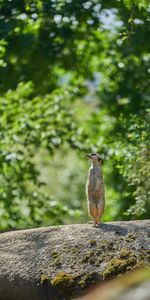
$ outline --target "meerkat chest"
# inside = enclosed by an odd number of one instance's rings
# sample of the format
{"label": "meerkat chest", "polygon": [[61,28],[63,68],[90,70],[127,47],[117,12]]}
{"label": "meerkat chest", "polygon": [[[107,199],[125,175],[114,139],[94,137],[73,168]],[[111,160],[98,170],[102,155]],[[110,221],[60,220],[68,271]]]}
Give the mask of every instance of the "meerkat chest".
{"label": "meerkat chest", "polygon": [[101,175],[100,168],[90,168],[89,173],[89,179],[96,179],[94,180],[101,178]]}
{"label": "meerkat chest", "polygon": [[100,183],[102,180],[102,174],[100,170],[100,168],[90,168],[89,172],[89,176],[88,177],[90,186],[92,190],[95,190],[98,183]]}

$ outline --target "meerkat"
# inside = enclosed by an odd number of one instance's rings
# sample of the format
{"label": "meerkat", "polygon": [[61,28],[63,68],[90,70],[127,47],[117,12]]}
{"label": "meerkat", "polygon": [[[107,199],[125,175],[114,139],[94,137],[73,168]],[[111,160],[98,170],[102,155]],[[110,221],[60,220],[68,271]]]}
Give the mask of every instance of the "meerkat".
{"label": "meerkat", "polygon": [[86,155],[86,156],[91,162],[91,166],[89,170],[87,182],[86,187],[86,192],[88,204],[88,208],[89,214],[93,220],[93,225],[95,226],[99,224],[102,216],[104,212],[105,204],[105,194],[103,177],[102,172],[102,167],[101,162],[102,164],[102,159],[100,155],[96,153],[91,153]]}

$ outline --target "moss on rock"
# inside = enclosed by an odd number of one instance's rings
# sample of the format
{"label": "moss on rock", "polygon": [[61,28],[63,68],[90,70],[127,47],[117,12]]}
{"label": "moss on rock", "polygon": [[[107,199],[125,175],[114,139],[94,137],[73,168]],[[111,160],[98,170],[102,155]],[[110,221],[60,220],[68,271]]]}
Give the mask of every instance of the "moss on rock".
{"label": "moss on rock", "polygon": [[128,242],[132,242],[137,238],[137,234],[134,232],[129,232],[126,238],[127,243]]}
{"label": "moss on rock", "polygon": [[[48,299],[71,299],[83,294],[85,290],[98,283],[117,276],[137,267],[149,265],[150,253],[148,249],[149,245],[149,241],[147,237],[149,221],[136,221],[132,222],[127,222],[105,223],[100,226],[95,228],[87,224],[53,227],[44,228],[27,231],[12,233],[1,235],[1,244],[7,249],[8,241],[10,242],[13,250],[9,255],[11,261],[11,265],[9,264],[8,257],[3,251],[0,256],[1,264],[4,263],[11,274],[13,268],[12,279],[15,271],[19,279],[22,278],[22,287],[24,283],[24,276],[22,277],[22,270],[30,270],[30,272],[26,272],[26,280],[33,282],[32,286],[37,289],[37,294],[41,290],[44,299],[46,294]],[[27,248],[31,242],[31,255],[27,256]],[[20,269],[20,252],[23,255],[22,266]],[[2,295],[6,292],[0,290],[0,299],[3,299]],[[3,268],[1,271],[1,278],[4,278]],[[13,299],[21,299],[15,295],[13,295]],[[17,244],[14,249],[14,238]],[[12,269],[12,262],[14,262]],[[8,289],[8,296],[10,292]]]}
{"label": "moss on rock", "polygon": [[96,246],[97,242],[96,244],[96,240],[92,240],[91,239],[90,244],[91,247]]}
{"label": "moss on rock", "polygon": [[137,261],[135,257],[129,257],[128,259],[114,258],[112,259],[108,265],[103,273],[103,277],[104,279],[111,278],[117,275],[125,272],[130,270],[135,264],[136,266]]}
{"label": "moss on rock", "polygon": [[49,281],[49,279],[48,275],[44,274],[43,273],[40,277],[40,283],[43,284],[44,284],[44,283]]}
{"label": "moss on rock", "polygon": [[60,267],[62,265],[60,257],[57,251],[54,251],[51,253],[52,257],[52,262],[53,266]]}
{"label": "moss on rock", "polygon": [[94,256],[94,251],[93,250],[89,250],[82,259],[81,262],[83,263],[87,263],[93,260]]}
{"label": "moss on rock", "polygon": [[77,277],[77,275],[74,275],[63,272],[58,273],[51,281],[51,285],[54,287],[57,287],[58,288],[66,291],[74,286],[75,282],[75,280]]}
{"label": "moss on rock", "polygon": [[132,252],[127,249],[122,249],[120,253],[120,258],[123,259],[127,259],[130,255],[131,253]]}

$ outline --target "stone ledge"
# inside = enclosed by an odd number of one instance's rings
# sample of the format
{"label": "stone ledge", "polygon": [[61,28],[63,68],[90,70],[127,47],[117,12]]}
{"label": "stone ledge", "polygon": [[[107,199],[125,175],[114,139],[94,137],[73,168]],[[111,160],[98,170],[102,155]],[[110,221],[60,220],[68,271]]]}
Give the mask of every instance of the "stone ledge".
{"label": "stone ledge", "polygon": [[2,233],[0,235],[0,299],[5,300],[25,300],[29,299],[36,300],[70,299],[77,295],[81,295],[87,287],[114,277],[120,274],[125,273],[140,266],[144,266],[149,264],[150,260],[149,240],[150,240],[150,220],[144,220],[142,221],[132,221],[104,223],[95,228],[90,224],[67,225],[15,231]]}

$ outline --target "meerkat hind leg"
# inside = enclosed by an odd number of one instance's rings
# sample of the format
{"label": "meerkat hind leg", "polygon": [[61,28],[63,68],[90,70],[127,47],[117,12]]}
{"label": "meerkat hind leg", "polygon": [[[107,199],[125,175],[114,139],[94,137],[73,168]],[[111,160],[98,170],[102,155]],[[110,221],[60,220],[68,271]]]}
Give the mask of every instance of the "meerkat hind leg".
{"label": "meerkat hind leg", "polygon": [[100,225],[101,221],[101,220],[98,215],[96,218],[96,225]]}
{"label": "meerkat hind leg", "polygon": [[95,219],[93,219],[93,226],[96,227],[97,223]]}
{"label": "meerkat hind leg", "polygon": [[103,214],[104,210],[102,206],[99,206],[97,209],[96,223],[97,225],[101,223],[101,217]]}
{"label": "meerkat hind leg", "polygon": [[97,213],[97,209],[95,204],[90,204],[89,207],[89,213],[93,220],[93,226],[96,226],[96,221]]}

